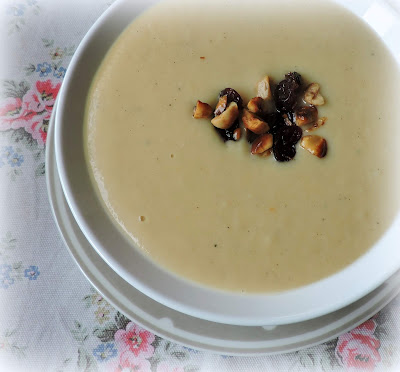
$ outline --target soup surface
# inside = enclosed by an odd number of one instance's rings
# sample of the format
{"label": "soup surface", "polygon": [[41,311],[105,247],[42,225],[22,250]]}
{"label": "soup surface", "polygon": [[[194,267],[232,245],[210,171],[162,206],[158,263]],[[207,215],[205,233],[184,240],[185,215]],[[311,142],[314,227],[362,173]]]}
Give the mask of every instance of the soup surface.
{"label": "soup surface", "polygon": [[[324,1],[270,1],[192,0],[164,2],[147,11],[133,22],[119,38],[106,56],[95,78],[88,98],[85,128],[88,165],[100,197],[115,220],[132,239],[136,246],[161,266],[176,274],[205,285],[233,291],[256,292],[284,290],[307,284],[332,274],[350,264],[371,247],[389,226],[399,206],[399,178],[395,163],[398,159],[399,71],[396,63],[378,37],[358,18],[335,4]],[[279,164],[274,158],[251,155],[246,140],[222,142],[208,120],[192,119],[192,109],[198,99],[215,106],[219,91],[227,87],[236,88],[246,102],[256,95],[255,84],[267,73],[278,83],[288,71],[297,71],[309,82],[318,81],[327,103],[319,108],[320,116],[328,116],[327,124],[313,133],[325,137],[329,147],[327,156],[321,160],[298,146],[294,161]]]}

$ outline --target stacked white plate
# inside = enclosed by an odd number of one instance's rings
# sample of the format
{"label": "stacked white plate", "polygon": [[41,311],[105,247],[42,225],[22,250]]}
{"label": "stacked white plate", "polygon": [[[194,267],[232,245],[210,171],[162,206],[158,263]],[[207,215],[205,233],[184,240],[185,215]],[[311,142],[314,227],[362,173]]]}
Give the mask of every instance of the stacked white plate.
{"label": "stacked white plate", "polygon": [[[151,298],[138,289],[124,272],[116,269],[112,258],[106,262],[100,248],[88,241],[88,231],[82,231],[82,221],[77,219],[76,201],[71,195],[71,188],[66,181],[65,157],[60,147],[62,130],[61,124],[65,118],[65,91],[70,90],[72,85],[80,84],[80,76],[75,71],[85,72],[95,67],[82,62],[87,57],[100,59],[104,52],[104,47],[96,47],[96,38],[110,46],[132,16],[122,11],[131,4],[126,0],[119,0],[112,7],[95,25],[83,42],[72,62],[71,76],[67,76],[61,92],[59,105],[64,114],[61,119],[56,105],[51,120],[47,143],[47,181],[51,205],[62,236],[73,257],[87,278],[108,301],[133,321],[163,337],[190,347],[229,355],[263,355],[293,351],[329,340],[352,328],[371,317],[389,302],[400,290],[400,272],[393,269],[398,261],[394,259],[389,269],[376,275],[386,281],[377,279],[369,291],[359,285],[360,291],[354,302],[343,300],[343,306],[331,307],[336,311],[316,311],[314,316],[305,316],[296,320],[290,319],[286,322],[277,318],[269,325],[261,326],[261,317],[252,324],[249,320],[245,322],[224,321],[222,316],[212,319],[196,315],[192,312],[179,311],[174,307]],[[349,5],[359,16],[368,15],[371,7],[383,10],[389,12],[384,3],[360,0]],[[397,28],[400,36],[400,24],[395,13],[388,13]],[[378,32],[381,24],[369,15]],[[120,14],[121,23],[116,25],[117,14]],[[82,131],[79,126],[73,130]],[[55,134],[58,130],[58,137],[56,142]],[[392,39],[388,38],[389,48]],[[84,101],[84,92],[80,98]],[[268,308],[268,302],[263,305]],[[333,290],[339,292],[337,288]]]}

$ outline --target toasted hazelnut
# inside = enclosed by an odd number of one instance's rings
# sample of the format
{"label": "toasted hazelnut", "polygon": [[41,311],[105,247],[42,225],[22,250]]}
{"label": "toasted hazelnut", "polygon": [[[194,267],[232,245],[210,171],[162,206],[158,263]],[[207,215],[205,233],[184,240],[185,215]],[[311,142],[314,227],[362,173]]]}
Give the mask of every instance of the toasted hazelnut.
{"label": "toasted hazelnut", "polygon": [[202,118],[207,118],[211,117],[213,111],[212,107],[208,104],[200,101],[198,100],[195,107],[194,108],[193,117],[197,119]]}
{"label": "toasted hazelnut", "polygon": [[266,100],[270,100],[272,97],[270,84],[270,80],[269,76],[265,76],[263,79],[258,82],[257,87],[257,95],[263,99]]}
{"label": "toasted hazelnut", "polygon": [[215,110],[214,113],[216,116],[222,114],[220,113],[224,112],[227,106],[227,103],[228,99],[227,95],[225,95],[220,97]]}
{"label": "toasted hazelnut", "polygon": [[252,154],[261,154],[268,150],[272,148],[273,144],[273,135],[269,133],[266,133],[256,138],[252,144],[251,151]]}
{"label": "toasted hazelnut", "polygon": [[311,83],[307,88],[305,92],[304,99],[304,101],[312,105],[319,106],[319,105],[323,105],[325,102],[324,98],[320,93],[320,85],[317,83]]}
{"label": "toasted hazelnut", "polygon": [[226,110],[219,115],[214,117],[211,121],[212,124],[216,127],[222,129],[228,129],[234,122],[237,118],[239,114],[239,110],[238,106],[235,102],[231,102],[226,109]]}
{"label": "toasted hazelnut", "polygon": [[253,113],[246,109],[243,109],[243,110],[241,118],[244,125],[246,129],[248,129],[254,133],[258,134],[262,134],[268,131],[269,129],[269,125],[263,120],[258,117]]}
{"label": "toasted hazelnut", "polygon": [[298,108],[295,112],[295,116],[296,124],[299,126],[303,126],[309,124],[315,124],[318,119],[318,111],[316,107],[314,106],[305,106]]}
{"label": "toasted hazelnut", "polygon": [[317,121],[312,127],[308,128],[304,131],[309,132],[310,132],[315,130],[322,126],[326,123],[327,119],[327,117],[322,117],[317,120]]}
{"label": "toasted hazelnut", "polygon": [[312,154],[320,158],[322,158],[326,155],[327,151],[327,141],[323,138],[319,136],[315,135],[307,135],[302,138],[300,143],[301,147],[305,149],[311,153]]}
{"label": "toasted hazelnut", "polygon": [[260,97],[254,97],[248,102],[247,106],[248,110],[254,113],[258,113],[262,111],[262,107],[263,99]]}
{"label": "toasted hazelnut", "polygon": [[241,128],[238,128],[234,130],[233,134],[233,138],[236,142],[237,141],[241,138]]}
{"label": "toasted hazelnut", "polygon": [[261,154],[260,154],[257,156],[264,157],[268,157],[273,153],[273,149],[271,148],[267,150]]}

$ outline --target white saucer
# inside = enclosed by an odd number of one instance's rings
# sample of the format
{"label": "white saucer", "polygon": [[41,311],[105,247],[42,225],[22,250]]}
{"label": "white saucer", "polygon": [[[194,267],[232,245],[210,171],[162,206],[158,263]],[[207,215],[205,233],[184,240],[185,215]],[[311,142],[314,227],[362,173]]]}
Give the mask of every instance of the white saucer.
{"label": "white saucer", "polygon": [[134,322],[162,337],[189,347],[221,354],[252,356],[283,353],[297,350],[328,341],[349,330],[371,317],[381,309],[400,292],[400,272],[396,273],[386,282],[368,295],[347,307],[333,313],[304,322],[272,327],[254,327],[229,325],[211,322],[186,315],[159,304],[134,288],[114,272],[102,259],[88,242],[75,221],[65,199],[59,179],[54,152],[54,120],[57,107],[54,107],[53,115],[50,122],[47,140],[46,165],[46,176],[51,206],[61,234],[70,252],[82,271],[94,287],[116,308]]}

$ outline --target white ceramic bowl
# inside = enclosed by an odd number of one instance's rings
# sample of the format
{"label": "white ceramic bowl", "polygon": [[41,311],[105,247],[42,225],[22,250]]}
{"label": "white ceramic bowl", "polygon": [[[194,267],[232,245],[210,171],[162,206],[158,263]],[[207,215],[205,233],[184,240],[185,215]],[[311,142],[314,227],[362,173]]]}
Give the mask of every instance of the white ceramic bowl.
{"label": "white ceramic bowl", "polygon": [[[64,193],[75,219],[88,240],[110,267],[136,288],[157,301],[178,311],[200,318],[221,323],[241,325],[266,325],[287,324],[306,320],[332,312],[357,300],[379,286],[400,267],[400,215],[396,218],[389,230],[367,253],[345,269],[327,278],[300,288],[275,294],[263,294],[245,295],[210,289],[183,279],[161,268],[137,249],[132,249],[133,242],[121,232],[97,198],[90,180],[84,156],[83,120],[86,98],[93,77],[107,51],[122,31],[138,14],[156,1],[118,0],[96,23],[85,37],[74,56],[65,78],[59,97],[55,131],[56,160]],[[336,0],[366,20],[380,34],[396,57],[400,55],[400,42],[400,23],[398,14],[384,2],[364,0],[351,1]]]}

